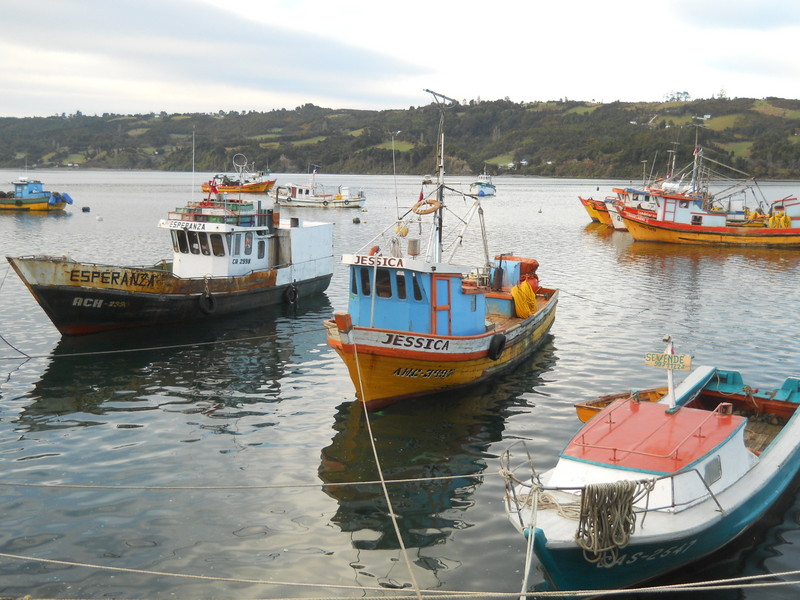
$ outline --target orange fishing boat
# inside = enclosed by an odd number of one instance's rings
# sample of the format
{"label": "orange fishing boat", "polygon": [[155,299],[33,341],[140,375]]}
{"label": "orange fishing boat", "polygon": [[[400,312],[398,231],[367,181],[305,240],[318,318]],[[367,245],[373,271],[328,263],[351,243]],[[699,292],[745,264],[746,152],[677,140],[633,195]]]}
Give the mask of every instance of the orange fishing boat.
{"label": "orange fishing boat", "polygon": [[[348,312],[339,312],[325,322],[329,345],[342,357],[354,384],[358,399],[371,410],[405,399],[420,397],[464,387],[499,375],[516,366],[544,343],[555,318],[558,290],[540,286],[537,260],[503,253],[489,257],[480,196],[458,195],[456,203],[446,200],[444,179],[443,136],[440,123],[439,140],[439,168],[436,188],[428,197],[421,191],[419,200],[374,240],[353,254],[345,254],[341,260],[350,267]],[[453,255],[461,247],[471,221],[477,214],[480,225],[484,263],[473,267],[453,263]],[[466,214],[458,216],[459,229],[443,227],[445,211],[452,215],[459,206],[467,206]],[[422,249],[421,239],[427,239],[427,248]]]}
{"label": "orange fishing boat", "polygon": [[247,159],[242,153],[234,154],[233,163],[237,173],[230,174],[217,174],[208,182],[204,182],[201,186],[203,193],[256,193],[265,194],[272,190],[277,180],[272,178],[270,170],[254,171],[249,171]]}

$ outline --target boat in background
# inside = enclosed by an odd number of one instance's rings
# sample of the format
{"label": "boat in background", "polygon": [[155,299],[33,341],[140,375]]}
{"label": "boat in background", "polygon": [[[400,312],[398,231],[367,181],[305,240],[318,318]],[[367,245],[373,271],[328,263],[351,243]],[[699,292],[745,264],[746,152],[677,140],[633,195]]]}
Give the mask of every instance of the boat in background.
{"label": "boat in background", "polygon": [[[632,587],[690,565],[722,549],[758,522],[788,489],[800,469],[800,378],[789,376],[777,390],[746,386],[739,372],[707,366],[699,367],[676,388],[672,384],[672,368],[687,368],[691,357],[675,354],[669,337],[664,353],[648,353],[645,363],[668,369],[667,396],[656,402],[641,402],[626,393],[584,424],[562,451],[555,468],[540,474],[533,470],[529,479],[520,480],[514,472],[510,448],[503,457],[501,472],[506,473],[506,509],[512,525],[526,536],[545,573],[548,589],[606,591]],[[533,449],[527,448],[519,458],[532,468]]]}
{"label": "boat in background", "polygon": [[585,198],[579,196],[579,200],[589,215],[593,222],[598,222],[613,227],[613,224],[609,213],[607,204],[602,200],[595,200],[591,197]]}
{"label": "boat in background", "polygon": [[277,203],[287,207],[345,208],[362,208],[367,198],[362,190],[352,194],[348,186],[339,186],[336,193],[327,193],[323,185],[316,182],[316,169],[314,169],[308,184],[288,184],[275,187],[275,198]]}
{"label": "boat in background", "polygon": [[479,174],[477,180],[470,185],[470,194],[483,197],[494,196],[496,193],[496,187],[493,183],[491,175],[487,173],[485,166],[483,173]]}
{"label": "boat in background", "polygon": [[245,155],[238,153],[233,158],[233,163],[236,173],[232,174],[217,174],[208,182],[204,182],[201,186],[203,193],[254,193],[265,194],[271,191],[277,180],[272,178],[270,170],[254,171],[248,170],[248,162]]}
{"label": "boat in background", "polygon": [[617,400],[627,398],[637,402],[656,402],[662,400],[669,390],[665,387],[659,387],[642,390],[632,390],[628,392],[623,392],[603,395],[586,401],[579,402],[574,405],[576,410],[577,415],[581,422],[587,422],[609,405]]}
{"label": "boat in background", "polygon": [[653,213],[642,212],[617,204],[618,209],[630,234],[636,241],[679,243],[684,244],[795,248],[800,247],[800,202],[795,196],[773,201],[765,213],[746,211],[744,219],[738,218],[725,211],[708,210],[701,199],[690,199],[680,194],[653,191],[651,195],[657,207]]}
{"label": "boat in background", "polygon": [[305,221],[298,218],[281,219],[278,209],[263,209],[260,201],[231,200],[225,195],[210,195],[201,202],[193,201],[169,213],[157,226],[170,232],[173,249],[172,260],[163,260],[152,266],[118,266],[78,262],[66,256],[35,255],[6,258],[59,331],[66,335],[86,334],[116,329],[168,324],[207,319],[283,303],[292,305],[304,296],[321,293],[328,287],[333,271],[333,224]]}
{"label": "boat in background", "polygon": [[[446,200],[444,179],[443,132],[444,102],[456,102],[431,91],[441,110],[439,131],[437,186],[426,196],[424,187],[418,200],[380,234],[356,252],[341,257],[349,269],[349,299],[347,312],[338,312],[325,323],[328,342],[345,363],[359,399],[368,409],[376,409],[399,401],[462,388],[499,375],[516,366],[543,344],[555,318],[558,290],[540,286],[537,260],[500,253],[490,258],[482,216],[481,197],[460,194],[454,202]],[[480,224],[480,239],[476,249],[484,261],[475,268],[453,262],[476,214]],[[457,226],[445,227],[444,216],[465,204],[467,213],[455,216]]]}
{"label": "boat in background", "polygon": [[66,193],[52,192],[44,190],[42,182],[38,180],[21,177],[13,182],[14,190],[9,192],[0,192],[0,210],[13,211],[63,211],[68,204],[73,204],[72,198]]}

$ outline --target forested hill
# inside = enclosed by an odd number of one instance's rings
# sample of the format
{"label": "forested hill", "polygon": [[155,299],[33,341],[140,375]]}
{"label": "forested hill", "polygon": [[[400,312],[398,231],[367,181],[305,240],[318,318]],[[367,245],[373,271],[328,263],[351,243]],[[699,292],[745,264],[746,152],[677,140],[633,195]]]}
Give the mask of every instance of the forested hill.
{"label": "forested hill", "polygon": [[[719,98],[681,102],[601,104],[569,101],[518,104],[510,101],[471,101],[448,108],[445,115],[447,172],[456,175],[481,172],[485,166],[494,174],[510,172],[537,176],[641,178],[644,172],[663,175],[673,150],[679,165],[690,161],[697,135],[707,157],[761,179],[800,179],[800,100]],[[190,171],[193,165],[197,171],[231,171],[235,153],[243,153],[255,169],[282,172],[307,172],[314,164],[321,173],[392,173],[392,141],[397,173],[422,174],[435,171],[434,155],[439,112],[435,105],[380,111],[329,109],[307,104],[292,110],[211,114],[69,115],[29,118],[0,118],[0,168],[54,167],[173,170]]]}

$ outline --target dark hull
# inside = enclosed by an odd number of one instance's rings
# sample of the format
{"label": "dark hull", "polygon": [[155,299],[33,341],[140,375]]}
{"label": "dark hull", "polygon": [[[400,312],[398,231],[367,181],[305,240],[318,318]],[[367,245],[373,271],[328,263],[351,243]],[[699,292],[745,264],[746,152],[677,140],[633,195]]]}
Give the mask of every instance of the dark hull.
{"label": "dark hull", "polygon": [[307,296],[324,292],[330,283],[331,275],[284,285],[267,285],[263,287],[226,291],[215,291],[206,295],[200,281],[197,290],[191,293],[174,294],[81,287],[32,285],[30,289],[55,326],[63,335],[78,335],[125,328],[160,325],[203,320],[280,304],[292,304]]}

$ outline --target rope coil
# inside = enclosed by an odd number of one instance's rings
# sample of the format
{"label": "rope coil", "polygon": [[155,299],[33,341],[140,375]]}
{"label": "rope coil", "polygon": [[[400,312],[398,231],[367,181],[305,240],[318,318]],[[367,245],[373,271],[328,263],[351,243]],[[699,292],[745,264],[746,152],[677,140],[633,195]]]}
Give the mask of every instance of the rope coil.
{"label": "rope coil", "polygon": [[580,518],[574,541],[583,549],[584,559],[592,563],[597,563],[599,567],[612,567],[617,561],[619,548],[625,547],[635,530],[636,518],[634,503],[653,489],[654,482],[617,481],[612,483],[586,484],[581,497]]}

